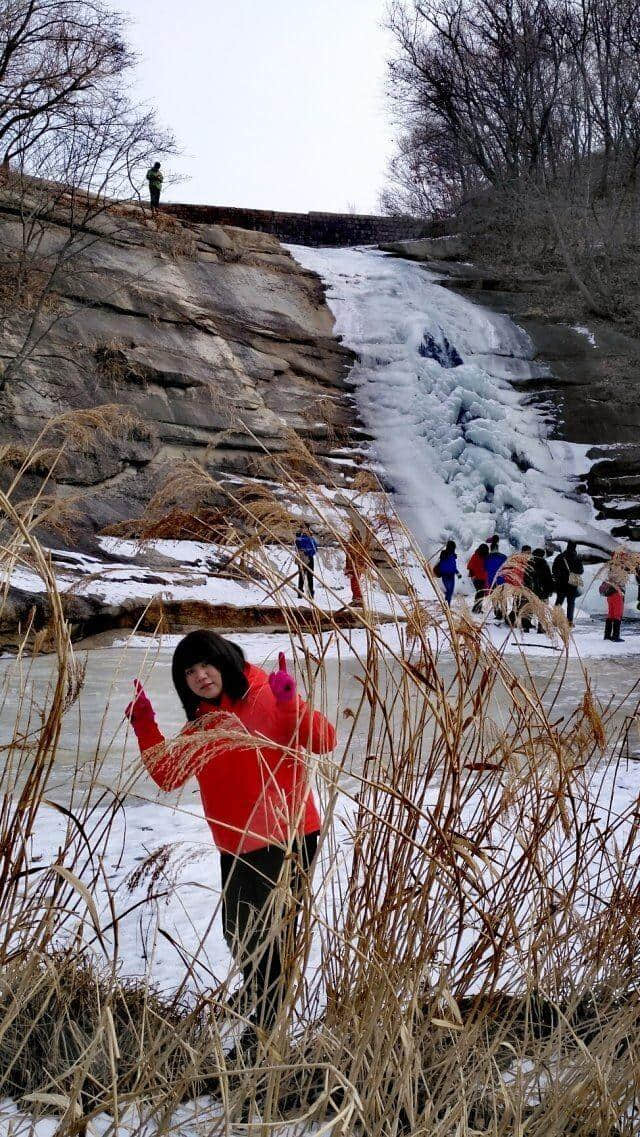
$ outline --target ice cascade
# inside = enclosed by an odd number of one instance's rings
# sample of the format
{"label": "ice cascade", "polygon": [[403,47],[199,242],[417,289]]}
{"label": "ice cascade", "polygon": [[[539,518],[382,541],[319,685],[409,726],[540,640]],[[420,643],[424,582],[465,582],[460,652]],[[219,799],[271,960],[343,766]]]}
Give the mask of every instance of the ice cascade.
{"label": "ice cascade", "polygon": [[427,552],[451,535],[464,550],[497,531],[514,546],[543,544],[546,537],[576,536],[589,529],[595,513],[588,495],[575,492],[577,479],[587,465],[585,447],[550,439],[550,424],[542,410],[531,404],[517,383],[548,374],[544,366],[534,362],[530,338],[508,318],[486,310],[439,284],[437,275],[418,264],[393,258],[370,248],[320,249],[292,247],[293,256],[304,266],[317,272],[327,285],[327,299],[336,319],[336,330],[359,357],[351,374],[360,416],[375,438],[375,453],[397,495],[398,506]]}

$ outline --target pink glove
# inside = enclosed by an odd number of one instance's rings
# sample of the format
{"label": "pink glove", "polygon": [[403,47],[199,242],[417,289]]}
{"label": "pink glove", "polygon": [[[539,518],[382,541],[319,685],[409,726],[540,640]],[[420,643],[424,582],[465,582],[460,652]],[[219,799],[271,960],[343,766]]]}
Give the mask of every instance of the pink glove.
{"label": "pink glove", "polygon": [[140,729],[152,723],[155,723],[155,714],[151,703],[146,695],[140,682],[136,679],[134,682],[134,687],[136,694],[134,698],[127,706],[124,713],[125,717],[129,719],[137,736]]}
{"label": "pink glove", "polygon": [[286,668],[286,662],[285,655],[282,651],[279,655],[279,669],[269,675],[269,684],[277,704],[286,704],[292,701],[296,695],[296,684],[295,680],[288,672]]}

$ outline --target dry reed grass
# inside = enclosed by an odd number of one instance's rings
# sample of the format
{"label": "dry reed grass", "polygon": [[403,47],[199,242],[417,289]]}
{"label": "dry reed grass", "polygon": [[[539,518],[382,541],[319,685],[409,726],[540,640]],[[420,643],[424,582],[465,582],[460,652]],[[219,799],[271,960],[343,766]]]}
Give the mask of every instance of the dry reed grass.
{"label": "dry reed grass", "polygon": [[[387,1137],[408,1133],[454,1137],[629,1136],[638,1130],[640,823],[636,802],[614,796],[625,745],[639,718],[636,688],[602,706],[585,674],[571,713],[557,711],[568,669],[566,623],[558,626],[557,650],[541,684],[524,660],[514,669],[464,609],[456,613],[416,595],[415,571],[434,583],[431,567],[380,497],[373,503],[357,485],[342,515],[298,464],[281,461],[281,491],[223,485],[192,465],[158,493],[150,520],[156,525],[163,506],[196,512],[204,499],[225,495],[249,572],[260,571],[274,595],[286,596],[287,570],[273,553],[302,511],[340,549],[355,522],[372,547],[381,544],[406,588],[393,594],[396,632],[377,624],[368,602],[357,616],[363,635],[355,646],[337,625],[339,701],[350,686],[338,752],[312,762],[326,814],[315,884],[294,943],[290,905],[277,932],[289,942],[287,990],[276,1027],[247,1068],[225,1062],[221,1036],[239,1014],[225,1004],[237,972],[233,967],[222,982],[202,978],[199,958],[180,946],[184,977],[171,994],[154,992],[150,976],[134,986],[120,979],[117,906],[102,860],[116,814],[141,776],[139,766],[124,775],[114,795],[70,794],[67,835],[54,864],[35,864],[30,839],[45,804],[65,716],[81,693],[83,674],[75,661],[49,561],[33,535],[38,510],[17,510],[8,493],[0,496],[4,520],[2,562],[6,572],[28,552],[49,593],[56,658],[43,707],[29,702],[30,661],[23,650],[10,673],[21,677],[17,712],[4,749],[0,827],[1,994],[0,999],[0,1090],[34,1111],[54,1111],[60,1135],[81,1134],[99,1113],[111,1117],[116,1132],[125,1112],[130,1133],[179,1129],[181,1102],[197,1097],[202,1130],[221,1133],[240,1120],[248,1131],[303,1133],[310,1125]],[[291,620],[291,638],[302,684],[312,705],[336,717],[325,665],[326,637],[299,637]],[[170,857],[165,841],[140,871],[152,890],[166,882]],[[197,732],[178,744],[192,763],[203,740]],[[373,555],[367,568],[371,586],[379,584],[383,570]],[[99,782],[102,743],[97,741],[94,782]],[[504,601],[518,601],[519,589],[505,589]]]}

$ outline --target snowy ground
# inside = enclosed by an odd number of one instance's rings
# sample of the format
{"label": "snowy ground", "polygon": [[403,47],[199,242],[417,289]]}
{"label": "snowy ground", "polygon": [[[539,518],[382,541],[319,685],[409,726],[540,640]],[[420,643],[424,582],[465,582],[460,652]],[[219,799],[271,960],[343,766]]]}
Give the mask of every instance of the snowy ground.
{"label": "snowy ground", "polygon": [[[204,985],[222,979],[229,970],[229,955],[221,934],[218,907],[220,896],[219,863],[202,810],[196,781],[189,781],[182,790],[166,794],[156,788],[141,763],[134,737],[121,717],[135,675],[141,675],[166,736],[176,735],[183,722],[183,713],[171,689],[170,666],[174,637],[164,637],[160,648],[141,637],[119,647],[95,650],[87,656],[87,678],[79,708],[67,712],[57,764],[35,827],[32,850],[38,864],[50,864],[57,856],[68,822],[55,808],[55,802],[80,804],[89,791],[118,790],[124,806],[117,813],[102,857],[117,913],[122,914],[119,923],[119,960],[123,975],[151,974],[156,985],[172,990],[184,975],[183,958],[158,929],[178,938],[182,953],[198,955],[195,973]],[[350,795],[357,789],[359,770],[353,763],[365,745],[366,725],[362,723],[362,748],[357,733],[349,753],[353,755],[340,778],[345,795],[335,817],[335,852],[320,865],[317,874],[319,912],[325,911],[324,879],[327,872],[345,875],[350,858],[349,825],[353,810]],[[352,719],[345,719],[345,708],[356,709],[361,691],[358,666],[349,652],[339,671],[335,654],[326,661],[327,695],[340,736],[335,758],[339,763]],[[622,657],[608,662],[599,658],[592,671],[594,694],[604,702],[632,687],[636,676]],[[171,860],[148,901],[146,883],[131,891],[127,880],[144,859],[168,841],[173,844]],[[271,669],[281,648],[291,656],[291,645],[283,636],[235,635],[252,660]],[[572,659],[555,709],[557,714],[571,714],[582,700],[583,682],[577,659]],[[622,812],[638,792],[637,763],[633,761],[619,771],[615,794],[617,812]],[[545,644],[535,644],[537,658],[529,663],[534,681],[545,680],[558,658],[544,636]],[[37,704],[41,701],[52,665],[40,659],[27,678]],[[95,900],[108,923],[107,889],[104,883],[98,887]],[[366,651],[363,633],[348,631],[354,652]],[[603,785],[604,803],[613,787],[612,775],[606,774]],[[311,972],[318,965],[320,946],[317,942],[310,963]],[[11,703],[4,703],[5,726],[10,729]],[[585,633],[581,655],[589,657],[589,633]],[[497,642],[505,639],[503,630],[491,633]],[[1,668],[10,675],[11,661],[3,661]],[[397,634],[392,649],[400,648]],[[328,647],[338,652],[336,640]]]}

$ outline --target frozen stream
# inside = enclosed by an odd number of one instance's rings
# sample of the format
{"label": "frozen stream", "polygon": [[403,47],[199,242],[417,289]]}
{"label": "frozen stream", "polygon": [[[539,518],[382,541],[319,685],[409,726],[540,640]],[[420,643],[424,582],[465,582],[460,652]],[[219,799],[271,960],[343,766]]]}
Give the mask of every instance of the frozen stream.
{"label": "frozen stream", "polygon": [[[229,972],[229,955],[220,930],[220,866],[203,813],[196,782],[191,779],[182,790],[169,795],[157,790],[144,770],[133,738],[126,735],[121,713],[131,694],[131,678],[140,673],[151,697],[162,729],[168,734],[176,733],[184,721],[169,681],[172,647],[149,643],[149,648],[96,647],[87,654],[86,680],[78,703],[66,714],[58,757],[37,817],[31,844],[34,869],[55,860],[73,828],[55,804],[69,807],[93,833],[103,874],[93,893],[104,923],[110,924],[112,904],[118,915],[118,956],[123,975],[151,974],[158,987],[174,989],[184,976],[184,959],[192,959],[198,981],[209,985]],[[331,889],[324,884],[336,874],[344,880],[349,870],[351,842],[349,818],[354,810],[349,798],[357,789],[368,715],[364,714],[349,752],[352,756],[339,781],[344,795],[333,817],[333,842],[323,852],[316,874],[317,909],[332,911]],[[353,655],[344,657],[339,678],[337,659],[327,659],[327,705],[339,731],[338,762],[350,724],[343,711],[356,708],[363,689],[358,682],[359,664]],[[636,676],[628,656],[589,663],[595,692],[603,701],[630,690]],[[635,735],[628,761],[622,761],[616,776],[614,810],[625,810],[638,793],[640,741]],[[1,660],[0,677],[4,698],[0,720],[0,744],[6,743],[16,715],[19,662]],[[571,659],[552,718],[573,714],[583,694],[583,682],[577,661]],[[27,698],[35,708],[41,704],[51,678],[53,661],[39,658],[22,675]],[[248,636],[240,637],[250,659],[272,667],[283,637],[256,636],[253,651]],[[155,857],[163,849],[169,858],[152,889],[147,878],[134,885],[131,878],[148,856]],[[555,657],[550,654],[527,660],[535,684],[546,685]],[[321,937],[315,937],[309,964],[310,975],[320,965]],[[115,810],[108,832],[102,839],[100,816],[114,804]],[[498,695],[490,711],[498,726],[504,710]],[[89,816],[83,807],[91,785],[96,808]],[[606,800],[611,784],[610,772],[603,766],[603,795]],[[525,662],[516,655],[509,663],[521,673]],[[452,664],[442,655],[441,671],[446,678]],[[428,793],[438,796],[435,781]],[[272,651],[265,641],[276,641]]]}
{"label": "frozen stream", "polygon": [[[144,770],[132,732],[124,730],[123,711],[132,694],[132,679],[139,674],[154,706],[160,727],[168,738],[176,735],[184,724],[184,714],[171,685],[170,670],[172,648],[150,643],[149,650],[131,646],[124,651],[111,647],[97,647],[86,653],[86,675],[80,699],[65,715],[55,768],[46,795],[66,806],[84,799],[91,785],[123,792],[128,805],[134,808],[151,800],[174,806],[185,797],[198,808],[199,802],[195,780],[180,793],[167,795],[158,790]],[[359,680],[363,670],[356,657],[347,655],[339,665],[335,658],[328,658],[325,665],[327,709],[344,740],[353,720],[345,719],[344,710],[356,711],[362,690]],[[628,658],[600,659],[589,665],[594,692],[604,704],[630,690],[636,679],[636,669]],[[4,698],[0,720],[0,746],[9,742],[17,715],[17,666],[14,660],[1,660],[0,683]],[[49,657],[32,661],[24,678],[27,697],[23,704],[22,725],[26,724],[28,709],[42,707],[53,673],[53,660]],[[554,718],[573,713],[582,698],[584,682],[578,660],[570,659],[560,695],[554,702]],[[363,710],[350,751],[350,759],[341,778],[346,789],[356,790],[360,769],[359,756],[364,754],[368,714]],[[547,686],[558,655],[550,652],[548,656],[529,657],[526,664],[533,682],[541,693]],[[443,654],[438,668],[446,681],[454,676],[451,657]],[[518,654],[509,657],[509,665],[517,674],[524,675],[525,662]],[[491,713],[498,723],[504,713],[498,687]],[[263,662],[245,642],[252,637],[243,635],[243,647],[252,660]],[[555,695],[557,684],[552,681],[544,698],[547,705]],[[273,667],[278,645],[265,665],[268,670]],[[640,737],[636,748],[632,743],[631,757],[640,756]],[[632,779],[635,783],[635,767],[632,763]]]}
{"label": "frozen stream", "polygon": [[[417,263],[397,259],[369,248],[323,249],[292,247],[291,252],[302,265],[317,272],[328,286],[327,298],[336,318],[336,330],[360,358],[352,373],[359,413],[375,439],[375,452],[396,493],[399,508],[428,553],[439,547],[445,537],[453,536],[464,551],[497,531],[515,546],[544,544],[545,536],[577,536],[590,529],[595,514],[588,496],[575,494],[575,478],[585,470],[587,448],[549,439],[549,423],[517,388],[519,382],[548,373],[542,364],[533,362],[530,338],[508,318],[489,312],[436,282],[441,279]],[[611,539],[599,530],[596,537],[607,548]]]}

